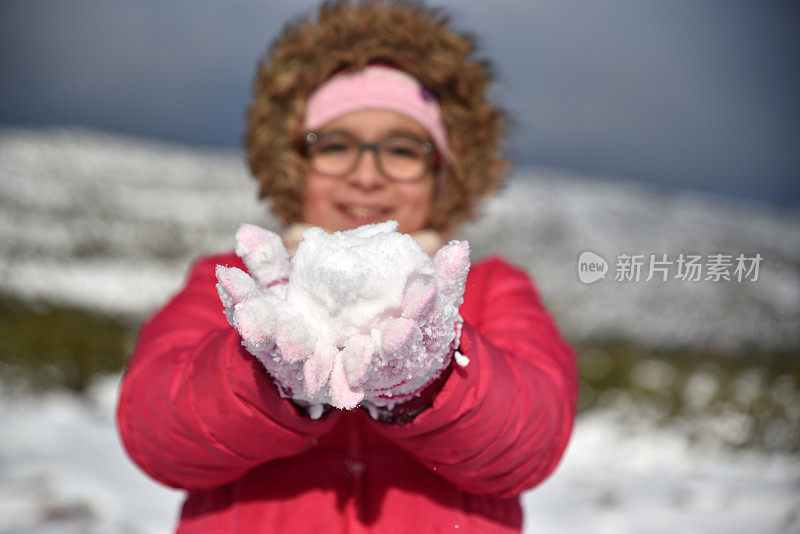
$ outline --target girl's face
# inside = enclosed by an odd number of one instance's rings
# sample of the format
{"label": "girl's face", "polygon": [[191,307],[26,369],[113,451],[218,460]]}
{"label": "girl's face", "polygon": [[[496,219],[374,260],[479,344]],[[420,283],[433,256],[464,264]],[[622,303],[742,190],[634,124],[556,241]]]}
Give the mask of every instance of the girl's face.
{"label": "girl's face", "polygon": [[[430,217],[434,193],[434,171],[430,168],[421,179],[410,182],[393,181],[382,174],[376,164],[374,151],[364,149],[356,167],[349,173],[342,176],[330,176],[311,170],[308,177],[303,202],[303,213],[304,221],[314,226],[320,226],[330,232],[351,229],[362,225],[394,220],[399,222],[398,232],[411,233],[427,228]],[[396,134],[410,135],[424,141],[430,141],[430,136],[422,125],[413,119],[395,111],[383,109],[364,109],[345,114],[330,121],[316,131],[322,133],[332,131],[344,131],[362,142],[375,142]]]}

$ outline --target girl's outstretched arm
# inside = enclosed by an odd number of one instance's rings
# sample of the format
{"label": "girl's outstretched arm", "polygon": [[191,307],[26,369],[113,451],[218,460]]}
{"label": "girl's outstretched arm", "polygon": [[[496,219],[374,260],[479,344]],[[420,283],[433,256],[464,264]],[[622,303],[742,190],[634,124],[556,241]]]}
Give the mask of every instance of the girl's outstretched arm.
{"label": "girl's outstretched arm", "polygon": [[378,431],[410,452],[429,468],[461,489],[470,493],[512,497],[536,485],[554,470],[568,442],[577,406],[578,384],[575,353],[562,338],[550,316],[541,303],[537,292],[526,273],[499,259],[492,259],[474,267],[467,280],[465,300],[469,307],[461,307],[464,320],[460,350],[470,361],[465,367],[456,365],[430,407],[417,415],[412,421],[400,424],[373,422]]}
{"label": "girl's outstretched arm", "polygon": [[296,455],[309,449],[318,437],[329,432],[336,423],[339,413],[333,411],[319,420],[313,420],[300,413],[294,405],[281,397],[260,363],[242,347],[240,335],[226,322],[216,289],[215,266],[221,264],[245,268],[240,259],[232,254],[204,258],[194,265],[184,288],[142,327],[126,373],[122,381],[117,413],[117,424],[123,442],[131,458],[153,478],[172,487],[188,489],[208,489],[234,481],[251,469],[273,459]]}

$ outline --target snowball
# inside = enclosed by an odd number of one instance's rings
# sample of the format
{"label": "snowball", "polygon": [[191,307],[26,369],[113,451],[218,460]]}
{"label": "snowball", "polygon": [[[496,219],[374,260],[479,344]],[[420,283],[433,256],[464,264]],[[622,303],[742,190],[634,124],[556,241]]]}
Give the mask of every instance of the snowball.
{"label": "snowball", "polygon": [[430,279],[434,274],[431,259],[410,235],[398,233],[396,220],[382,223],[361,226],[355,229],[328,234],[320,228],[313,227],[304,231],[303,238],[291,263],[289,282],[286,289],[286,301],[296,309],[302,311],[308,321],[327,328],[330,341],[335,345],[342,347],[341,333],[357,331],[365,327],[375,318],[400,307],[407,281],[415,275]]}
{"label": "snowball", "polygon": [[[431,259],[412,236],[397,232],[398,222],[391,221],[330,234],[317,227],[307,228],[289,265],[275,235],[251,225],[244,225],[237,234],[237,253],[243,255],[249,270],[262,274],[254,281],[237,269],[218,268],[218,289],[230,321],[239,331],[248,350],[256,355],[274,379],[282,396],[316,405],[326,403],[349,410],[365,399],[377,406],[388,407],[412,397],[440,373],[459,328],[458,304],[461,300],[469,263],[467,242],[452,241]],[[316,408],[309,415],[320,416]]]}

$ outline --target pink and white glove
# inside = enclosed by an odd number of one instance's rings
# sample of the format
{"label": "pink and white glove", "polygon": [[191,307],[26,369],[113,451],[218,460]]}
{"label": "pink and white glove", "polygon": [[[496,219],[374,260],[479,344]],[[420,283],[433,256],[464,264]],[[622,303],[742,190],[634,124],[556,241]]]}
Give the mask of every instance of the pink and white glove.
{"label": "pink and white glove", "polygon": [[468,242],[452,241],[439,250],[432,261],[411,236],[396,232],[397,222],[392,221],[329,234],[319,228],[307,229],[292,261],[278,235],[253,225],[242,225],[236,235],[236,250],[253,276],[235,268],[217,266],[217,288],[230,324],[240,332],[244,346],[262,362],[283,395],[307,407],[312,418],[320,416],[324,403],[347,410],[360,404],[389,409],[416,396],[447,367],[459,340],[462,321],[458,313],[470,264]]}

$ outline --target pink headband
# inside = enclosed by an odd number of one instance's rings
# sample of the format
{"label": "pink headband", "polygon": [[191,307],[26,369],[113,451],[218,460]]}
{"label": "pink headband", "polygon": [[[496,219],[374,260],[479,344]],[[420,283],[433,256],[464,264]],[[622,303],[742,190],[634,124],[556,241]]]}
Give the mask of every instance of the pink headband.
{"label": "pink headband", "polygon": [[431,136],[442,157],[442,162],[437,179],[437,187],[442,188],[446,174],[446,163],[449,153],[445,127],[441,117],[440,107],[431,91],[421,85],[418,80],[406,72],[392,66],[376,65],[370,65],[355,73],[342,72],[334,75],[310,94],[307,101],[304,128],[311,130],[316,129],[332,119],[349,112],[366,108],[381,108],[396,111],[412,118],[424,126]]}

